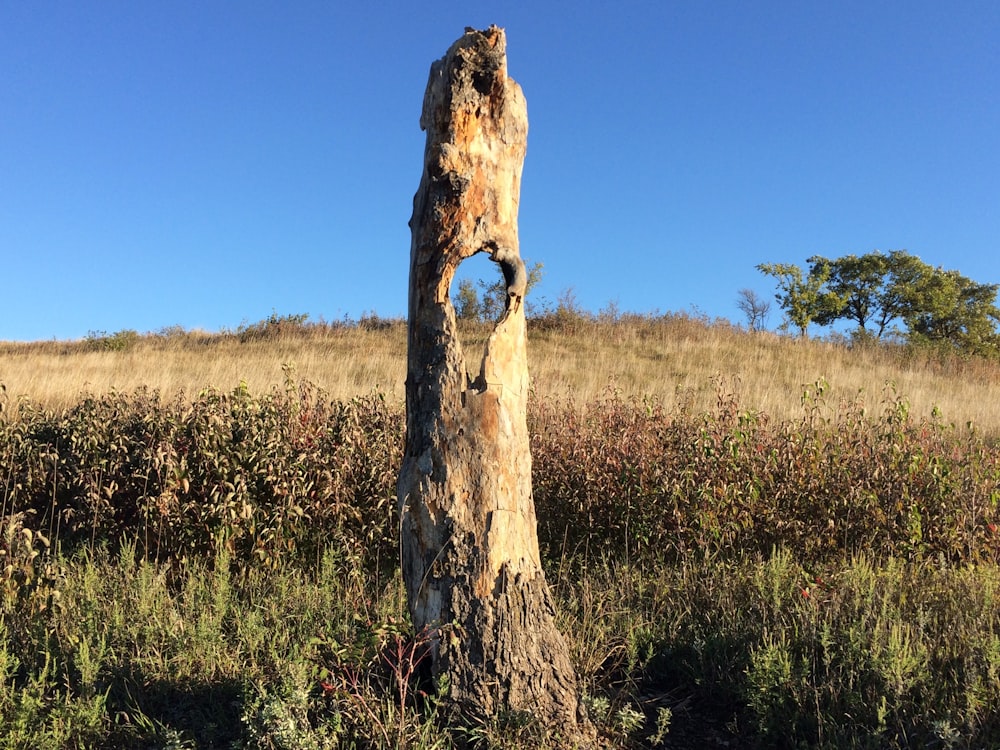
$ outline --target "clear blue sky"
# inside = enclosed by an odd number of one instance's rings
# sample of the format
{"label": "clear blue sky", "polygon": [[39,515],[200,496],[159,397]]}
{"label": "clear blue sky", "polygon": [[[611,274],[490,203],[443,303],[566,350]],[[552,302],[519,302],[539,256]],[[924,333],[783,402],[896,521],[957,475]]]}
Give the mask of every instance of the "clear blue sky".
{"label": "clear blue sky", "polygon": [[279,312],[332,320],[373,311],[389,316],[405,314],[411,202],[420,177],[424,136],[417,124],[429,67],[468,26],[507,28],[509,73],[524,87],[531,126],[521,199],[521,253],[546,267],[539,295],[553,302],[570,287],[581,305],[596,311],[611,301],[636,312],[692,310],[737,321],[736,292],[746,286],[770,297],[774,284],[753,268],[758,262],[805,262],[806,257],[902,249],[981,282],[1000,283],[1000,7],[999,2],[735,2],[501,3],[329,2],[0,2],[0,340],[73,339],[99,330],[232,327]]}

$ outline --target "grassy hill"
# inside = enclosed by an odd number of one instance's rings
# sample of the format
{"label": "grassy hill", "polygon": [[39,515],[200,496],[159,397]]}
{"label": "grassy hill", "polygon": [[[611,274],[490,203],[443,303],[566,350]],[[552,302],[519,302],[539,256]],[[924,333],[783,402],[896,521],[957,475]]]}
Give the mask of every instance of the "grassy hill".
{"label": "grassy hill", "polygon": [[[712,322],[682,314],[658,316],[621,316],[611,319],[556,314],[532,321],[529,330],[529,366],[536,394],[543,397],[572,397],[584,404],[612,389],[626,396],[650,397],[668,409],[683,406],[700,411],[713,407],[720,379],[737,392],[741,405],[779,420],[800,415],[804,390],[824,380],[829,402],[860,402],[875,410],[887,399],[905,398],[915,416],[928,418],[935,412],[946,422],[1000,434],[1000,362],[935,353],[901,346],[850,347],[839,343],[800,340],[772,334],[752,334],[724,322]],[[243,382],[255,393],[283,385],[289,370],[338,399],[379,391],[392,401],[402,403],[405,372],[405,321],[369,318],[357,324],[305,324],[275,317],[232,333],[212,334],[174,330],[142,336],[129,332],[93,336],[79,342],[0,343],[0,379],[10,396],[24,396],[51,408],[64,408],[76,402],[83,393],[128,392],[142,386],[169,395],[182,391],[191,396],[208,386],[227,391]],[[467,357],[473,370],[489,327],[471,324],[465,326]]]}
{"label": "grassy hill", "polygon": [[[601,319],[565,314],[534,321],[528,335],[535,394],[528,408],[539,541],[558,613],[594,719],[608,747],[879,748],[1000,746],[1000,470],[997,363],[890,347],[859,348],[759,335],[682,315]],[[442,721],[434,685],[418,680],[420,640],[409,629],[397,561],[398,533],[394,483],[402,445],[405,326],[372,318],[347,327],[276,318],[227,334],[93,335],[84,341],[0,345],[0,682],[0,748],[159,747],[333,748],[558,747],[525,716],[509,716],[468,727]],[[487,328],[465,328],[466,352],[478,351]]]}

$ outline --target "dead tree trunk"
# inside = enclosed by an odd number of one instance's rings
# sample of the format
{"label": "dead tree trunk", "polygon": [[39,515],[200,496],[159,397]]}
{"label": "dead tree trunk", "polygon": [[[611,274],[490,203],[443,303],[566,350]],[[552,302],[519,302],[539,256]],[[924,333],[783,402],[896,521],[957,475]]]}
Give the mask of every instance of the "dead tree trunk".
{"label": "dead tree trunk", "polygon": [[[517,208],[527,132],[526,103],[520,87],[506,75],[506,35],[495,26],[483,31],[468,30],[431,68],[420,124],[427,133],[423,174],[414,200],[409,293],[406,452],[398,481],[403,576],[414,626],[432,633],[432,671],[447,680],[449,704],[470,721],[527,713],[573,742],[587,741],[591,731],[580,705],[577,683],[564,641],[555,626],[553,606],[540,564],[531,487],[531,461],[526,420],[528,380],[524,307],[525,274],[517,237]],[[487,341],[477,374],[468,374],[449,289],[459,263],[478,252],[486,252],[500,265],[508,290],[506,309]]]}

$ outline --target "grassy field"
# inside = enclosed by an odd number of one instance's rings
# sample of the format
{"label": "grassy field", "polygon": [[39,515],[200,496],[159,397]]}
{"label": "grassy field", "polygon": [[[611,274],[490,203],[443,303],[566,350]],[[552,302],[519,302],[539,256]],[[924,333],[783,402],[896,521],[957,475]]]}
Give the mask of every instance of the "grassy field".
{"label": "grassy field", "polygon": [[[997,364],[885,347],[858,349],[747,333],[683,316],[598,321],[577,317],[536,321],[529,336],[536,393],[529,407],[539,539],[560,620],[586,693],[586,704],[607,746],[627,748],[980,748],[1000,746],[1000,469]],[[438,717],[436,686],[418,680],[419,644],[408,627],[398,568],[394,483],[402,446],[404,327],[372,319],[359,326],[260,325],[229,335],[96,336],[82,342],[0,346],[0,624],[0,748],[342,748],[557,747],[559,742],[519,716],[472,726],[445,725]],[[469,351],[486,329],[468,328]]]}
{"label": "grassy field", "polygon": [[[799,413],[804,389],[821,380],[828,382],[830,400],[861,401],[876,409],[889,388],[906,397],[915,415],[929,417],[936,408],[945,420],[961,426],[971,422],[987,432],[1000,432],[1000,399],[989,397],[1000,389],[1000,364],[978,359],[926,354],[903,347],[871,347],[856,349],[820,341],[805,342],[772,334],[751,335],[726,323],[714,323],[682,314],[659,316],[618,316],[607,321],[579,315],[552,315],[529,326],[529,365],[536,393],[547,398],[571,395],[582,404],[612,388],[627,396],[651,397],[669,408],[685,405],[700,411],[712,407],[719,376],[732,381],[746,406],[781,420]],[[287,367],[338,399],[377,391],[402,404],[405,373],[405,322],[370,319],[355,325],[268,325],[266,321],[228,335],[170,331],[160,335],[92,337],[81,342],[0,343],[0,379],[11,395],[22,395],[54,409],[73,405],[83,393],[128,392],[142,386],[170,395],[182,390],[191,397],[207,386],[228,391],[243,382],[256,393],[284,383]],[[488,330],[487,326],[466,325],[467,355],[472,369]]]}

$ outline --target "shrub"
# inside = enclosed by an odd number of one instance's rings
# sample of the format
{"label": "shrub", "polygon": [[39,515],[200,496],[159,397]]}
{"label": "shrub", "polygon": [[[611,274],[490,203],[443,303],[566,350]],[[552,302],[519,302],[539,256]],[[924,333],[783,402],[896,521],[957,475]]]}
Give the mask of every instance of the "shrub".
{"label": "shrub", "polygon": [[12,419],[0,423],[4,511],[24,513],[26,526],[58,540],[67,549],[103,541],[135,540],[140,555],[155,559],[176,559],[228,550],[234,559],[276,561],[285,556],[313,556],[334,539],[348,545],[372,546],[392,559],[395,550],[393,490],[400,446],[401,414],[391,412],[380,395],[343,402],[329,401],[308,384],[289,384],[287,390],[253,398],[244,386],[226,394],[207,389],[187,404],[180,397],[166,402],[155,391],[85,397],[73,408],[54,414],[22,401]]}
{"label": "shrub", "polygon": [[[774,424],[763,414],[744,409],[721,381],[714,411],[698,414],[682,408],[670,414],[654,401],[623,400],[615,394],[582,406],[569,401],[533,401],[530,406],[534,491],[541,544],[551,559],[592,546],[620,559],[674,560],[695,550],[717,554],[768,553],[777,546],[796,550],[803,560],[821,563],[863,552],[877,558],[944,559],[956,562],[996,561],[1000,556],[1000,454],[978,433],[908,416],[907,403],[888,389],[881,414],[867,415],[857,404],[826,405],[822,382],[804,391],[802,418]],[[25,527],[70,549],[82,543],[136,539],[141,554],[160,560],[229,550],[234,559],[274,561],[289,555],[310,558],[332,539],[352,548],[371,548],[390,562],[396,558],[395,480],[402,445],[403,415],[379,394],[335,402],[308,383],[289,380],[284,387],[256,397],[243,386],[225,394],[208,388],[190,401],[143,390],[83,397],[74,407],[55,414],[21,400],[0,423],[0,482],[5,516],[20,513]]]}
{"label": "shrub", "polygon": [[242,323],[237,329],[236,333],[239,339],[243,343],[254,341],[268,341],[299,333],[304,327],[308,318],[308,314],[297,314],[279,315],[276,311],[266,318],[255,323]]}
{"label": "shrub", "polygon": [[138,332],[130,329],[123,329],[112,334],[102,331],[89,331],[84,341],[88,349],[99,351],[127,351],[133,348],[140,339]]}
{"label": "shrub", "polygon": [[996,528],[1000,522],[1000,456],[982,436],[933,421],[910,419],[906,402],[888,388],[881,413],[870,417],[858,404],[827,405],[822,381],[804,390],[802,418],[773,425],[766,415],[742,408],[730,389],[720,380],[715,411],[696,415],[683,408],[669,414],[653,401],[624,401],[615,394],[583,406],[572,403],[535,403],[531,413],[535,495],[541,542],[549,546],[549,555],[599,546],[625,559],[649,555],[672,560],[695,550],[717,554],[769,553],[774,547],[790,547],[805,560],[821,563],[862,552],[882,558],[900,556],[968,562],[1000,559]]}

